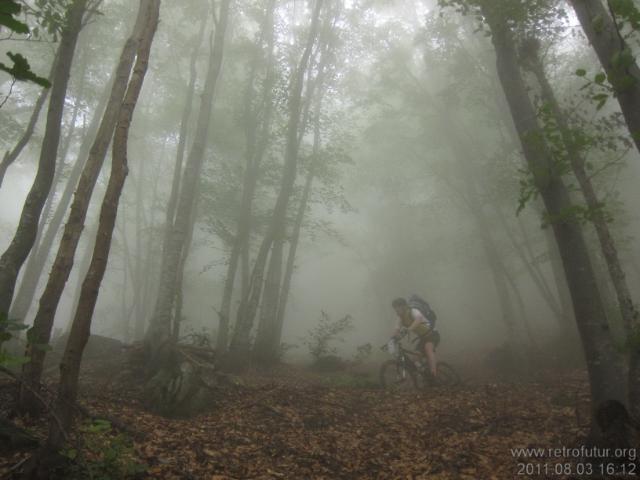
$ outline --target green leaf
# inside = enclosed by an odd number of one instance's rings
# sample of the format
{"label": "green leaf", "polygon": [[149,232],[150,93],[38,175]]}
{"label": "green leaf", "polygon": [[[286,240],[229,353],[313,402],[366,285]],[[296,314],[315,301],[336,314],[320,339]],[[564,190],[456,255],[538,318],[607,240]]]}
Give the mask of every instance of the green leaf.
{"label": "green leaf", "polygon": [[594,78],[594,82],[598,84],[603,84],[606,80],[606,74],[603,72],[599,72],[601,73],[596,74]]}
{"label": "green leaf", "polygon": [[22,81],[31,81],[47,88],[50,87],[50,82],[45,78],[37,76],[32,70],[26,58],[20,54],[15,54],[11,52],[7,52],[7,56],[13,61],[13,65],[10,67],[0,62],[0,70],[7,72],[17,80]]}
{"label": "green leaf", "polygon": [[584,69],[577,69],[575,73],[576,75],[580,77],[584,77],[587,73],[588,72]]}
{"label": "green leaf", "polygon": [[27,25],[19,21],[8,15],[0,14],[0,25],[6,26],[9,29],[17,33],[24,34],[29,34],[29,29]]}
{"label": "green leaf", "polygon": [[609,97],[609,95],[605,93],[601,93],[593,96],[592,99],[597,102],[596,108],[599,110],[605,105]]}

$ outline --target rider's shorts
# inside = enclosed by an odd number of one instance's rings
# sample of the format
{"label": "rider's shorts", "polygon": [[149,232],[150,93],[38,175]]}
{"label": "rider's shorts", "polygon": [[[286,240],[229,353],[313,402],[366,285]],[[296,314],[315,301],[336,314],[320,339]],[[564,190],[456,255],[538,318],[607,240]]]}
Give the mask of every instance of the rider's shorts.
{"label": "rider's shorts", "polygon": [[417,341],[416,350],[422,353],[424,350],[426,343],[431,343],[434,345],[434,349],[439,344],[440,340],[440,333],[432,329],[430,332],[419,337],[418,337]]}

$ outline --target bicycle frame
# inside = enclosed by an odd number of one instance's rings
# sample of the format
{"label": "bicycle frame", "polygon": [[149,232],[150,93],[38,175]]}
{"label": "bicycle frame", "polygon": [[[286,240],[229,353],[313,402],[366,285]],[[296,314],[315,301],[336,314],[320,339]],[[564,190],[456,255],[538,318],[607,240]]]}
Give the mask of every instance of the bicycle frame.
{"label": "bicycle frame", "polygon": [[399,340],[392,338],[382,348],[386,350],[394,357],[404,366],[410,366],[408,367],[414,370],[417,370],[416,361],[419,358],[423,356],[420,353],[404,348],[401,344]]}

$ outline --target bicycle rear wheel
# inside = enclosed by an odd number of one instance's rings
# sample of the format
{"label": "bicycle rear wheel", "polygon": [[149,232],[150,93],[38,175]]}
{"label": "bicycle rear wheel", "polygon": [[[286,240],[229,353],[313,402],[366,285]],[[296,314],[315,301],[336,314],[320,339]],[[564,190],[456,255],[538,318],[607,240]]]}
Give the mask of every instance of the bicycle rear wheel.
{"label": "bicycle rear wheel", "polygon": [[395,360],[389,360],[382,364],[380,371],[380,382],[382,387],[393,391],[407,391],[417,389],[417,384],[416,373],[407,369],[402,363]]}
{"label": "bicycle rear wheel", "polygon": [[460,385],[461,381],[459,376],[453,367],[447,363],[443,362],[437,362],[437,369],[436,384],[443,386],[455,386]]}

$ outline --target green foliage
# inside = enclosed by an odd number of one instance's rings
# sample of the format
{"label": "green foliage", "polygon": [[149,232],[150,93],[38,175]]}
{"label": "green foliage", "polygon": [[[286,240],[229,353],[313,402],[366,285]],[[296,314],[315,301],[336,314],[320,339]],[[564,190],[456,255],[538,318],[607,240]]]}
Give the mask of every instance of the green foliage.
{"label": "green foliage", "polygon": [[335,353],[337,349],[330,347],[330,343],[335,340],[344,341],[340,336],[348,331],[353,329],[353,320],[350,314],[340,319],[336,320],[332,320],[326,312],[321,311],[321,317],[318,325],[309,331],[307,337],[303,340],[303,344],[307,346],[316,363],[321,358]]}
{"label": "green foliage", "polygon": [[[15,80],[22,81],[30,81],[38,84],[44,87],[49,87],[50,83],[48,80],[35,74],[32,70],[26,58],[20,54],[6,52],[12,63],[8,65],[4,63],[0,62],[0,70],[5,72],[12,76]],[[14,18],[22,12],[22,6],[14,0],[3,0],[0,4],[0,25],[4,26],[13,32],[20,34],[29,34],[29,28],[26,24]]]}
{"label": "green foliage", "polygon": [[640,27],[640,11],[633,0],[609,0],[608,3],[611,10],[614,14],[616,19],[622,23],[627,23],[633,31],[637,31]]}
{"label": "green foliage", "polygon": [[23,356],[17,356],[10,353],[2,346],[6,342],[14,338],[16,332],[24,330],[29,327],[14,319],[10,319],[6,314],[0,312],[0,366],[7,368],[20,365],[28,361],[28,358]]}
{"label": "green foliage", "polygon": [[69,447],[61,452],[71,461],[71,465],[66,473],[65,478],[76,480],[84,479],[105,480],[114,480],[132,478],[146,471],[146,466],[137,460],[131,439],[125,435],[113,431],[109,421],[98,419],[79,428],[80,433],[79,438],[80,444],[79,448]]}
{"label": "green foliage", "polygon": [[54,1],[46,0],[35,0],[35,8],[29,8],[28,13],[36,19],[39,26],[33,29],[32,33],[35,37],[39,37],[42,29],[56,42],[59,36],[64,28],[66,23],[66,12],[71,2],[70,0],[58,0]]}
{"label": "green foliage", "polygon": [[20,54],[16,54],[11,52],[7,52],[7,55],[13,63],[12,65],[7,65],[4,63],[0,62],[0,70],[7,73],[19,81],[30,81],[45,87],[49,87],[50,83],[48,80],[33,73],[29,64],[26,58]]}
{"label": "green foliage", "polygon": [[21,13],[22,7],[14,0],[4,0],[0,5],[0,25],[7,27],[10,30],[17,33],[29,34],[29,26],[13,17]]}

